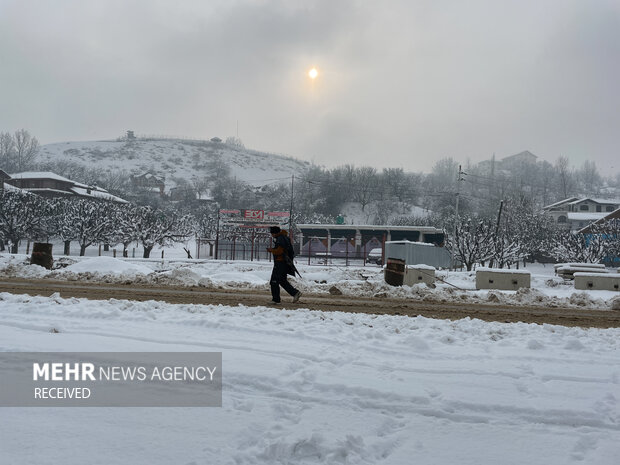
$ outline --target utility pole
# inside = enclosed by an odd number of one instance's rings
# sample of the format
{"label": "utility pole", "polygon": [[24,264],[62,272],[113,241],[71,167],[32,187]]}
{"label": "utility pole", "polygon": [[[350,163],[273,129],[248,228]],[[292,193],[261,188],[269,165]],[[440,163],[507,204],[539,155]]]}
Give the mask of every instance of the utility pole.
{"label": "utility pole", "polygon": [[[459,217],[459,209],[460,187],[460,183],[465,179],[461,176],[464,174],[467,174],[462,171],[462,166],[459,164],[459,168],[457,180],[456,203],[455,208],[455,216],[453,230],[453,238],[454,248],[456,249],[457,246],[456,241],[456,237],[457,225]],[[456,269],[456,261],[454,258],[454,252],[453,254],[453,268]]]}
{"label": "utility pole", "polygon": [[460,182],[464,180],[465,179],[461,176],[466,173],[462,172],[462,168],[459,164],[459,168],[457,180],[456,202],[455,209],[455,215],[454,234],[456,237],[456,225],[458,220],[459,214],[459,210],[460,188]]}
{"label": "utility pole", "polygon": [[291,186],[291,199],[290,203],[289,220],[289,234],[291,238],[292,236],[292,224],[293,210],[294,190],[294,174],[292,175]]}
{"label": "utility pole", "polygon": [[[499,230],[500,225],[503,206],[504,201],[502,200],[501,199],[500,203],[496,225],[495,231],[493,239],[496,248],[497,250],[498,242],[498,237],[497,237]],[[490,268],[493,268],[495,263],[494,259],[491,259],[489,264]]]}

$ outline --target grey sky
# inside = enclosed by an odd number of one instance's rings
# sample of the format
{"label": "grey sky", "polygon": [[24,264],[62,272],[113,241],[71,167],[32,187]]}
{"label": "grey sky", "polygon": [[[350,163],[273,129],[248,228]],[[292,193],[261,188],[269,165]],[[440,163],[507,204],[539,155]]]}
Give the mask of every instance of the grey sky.
{"label": "grey sky", "polygon": [[[527,149],[552,163],[563,154],[576,166],[593,159],[603,174],[619,172],[620,112],[620,2],[616,0],[531,0],[257,1],[220,1],[0,0],[0,132],[26,128],[43,143],[114,138],[131,128],[138,134],[160,134],[204,138],[234,136],[238,119],[240,137],[248,148],[291,155],[330,167],[347,163],[428,171],[436,160],[448,155],[462,162],[489,159],[495,152],[498,159]],[[315,65],[320,72],[314,82],[306,74]]]}

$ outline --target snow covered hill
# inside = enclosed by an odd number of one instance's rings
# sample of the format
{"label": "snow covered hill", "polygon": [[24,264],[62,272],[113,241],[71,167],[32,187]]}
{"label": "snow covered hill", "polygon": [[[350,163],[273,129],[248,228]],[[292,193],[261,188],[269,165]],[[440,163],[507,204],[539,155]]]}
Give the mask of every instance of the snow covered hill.
{"label": "snow covered hill", "polygon": [[138,175],[146,172],[150,172],[166,179],[166,191],[178,184],[179,180],[194,181],[208,176],[211,165],[219,160],[230,168],[231,176],[255,186],[261,186],[280,179],[284,182],[294,174],[302,174],[311,163],[288,157],[251,150],[219,142],[175,139],[137,139],[130,141],[104,141],[66,142],[42,145],[38,159],[42,163],[66,161],[77,163],[109,171],[123,170],[130,174]]}

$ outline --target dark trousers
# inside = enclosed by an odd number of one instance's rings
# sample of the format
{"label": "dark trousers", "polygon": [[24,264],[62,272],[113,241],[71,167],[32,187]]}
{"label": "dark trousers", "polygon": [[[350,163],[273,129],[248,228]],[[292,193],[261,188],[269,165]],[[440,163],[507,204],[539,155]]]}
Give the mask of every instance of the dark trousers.
{"label": "dark trousers", "polygon": [[274,266],[270,280],[271,291],[273,300],[280,303],[280,285],[289,295],[294,296],[298,291],[287,281],[287,275],[288,265],[284,262],[274,262]]}

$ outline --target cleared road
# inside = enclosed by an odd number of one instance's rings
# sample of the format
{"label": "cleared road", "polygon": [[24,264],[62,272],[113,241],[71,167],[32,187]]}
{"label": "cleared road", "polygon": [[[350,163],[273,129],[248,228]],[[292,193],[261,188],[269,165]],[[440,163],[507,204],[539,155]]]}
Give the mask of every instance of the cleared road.
{"label": "cleared road", "polygon": [[[503,304],[484,303],[480,304],[433,301],[419,301],[398,299],[339,296],[320,294],[304,294],[300,302],[293,304],[286,298],[279,307],[288,309],[303,308],[315,310],[415,316],[455,320],[467,317],[476,318],[487,321],[510,322],[542,323],[572,326],[606,328],[613,327],[620,327],[620,311],[557,307],[549,308],[529,306],[511,306]],[[270,293],[244,290],[226,290],[217,288],[149,286],[130,284],[77,283],[62,281],[15,279],[5,279],[0,282],[0,292],[48,296],[57,292],[63,297],[74,297],[98,300],[106,300],[111,298],[144,301],[149,300],[157,300],[172,303],[217,304],[230,306],[243,305],[248,306],[269,305]]]}

